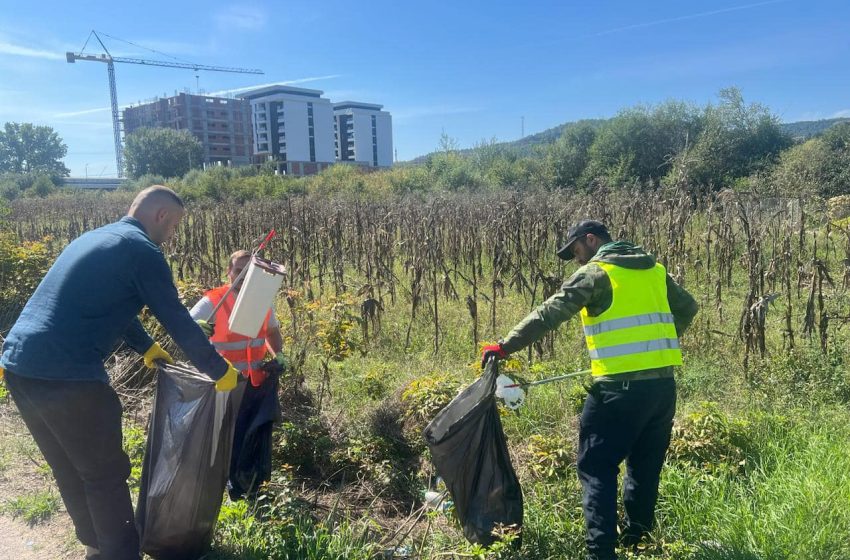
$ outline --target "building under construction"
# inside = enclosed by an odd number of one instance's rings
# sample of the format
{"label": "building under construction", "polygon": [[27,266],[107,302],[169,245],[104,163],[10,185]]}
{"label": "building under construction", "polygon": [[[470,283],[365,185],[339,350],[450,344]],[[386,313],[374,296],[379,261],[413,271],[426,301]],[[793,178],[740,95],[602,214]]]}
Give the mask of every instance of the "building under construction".
{"label": "building under construction", "polygon": [[174,96],[128,108],[123,111],[123,125],[125,137],[140,128],[170,128],[190,131],[202,144],[204,151],[204,160],[207,165],[247,165],[251,163],[253,143],[251,121],[251,105],[246,99],[232,99],[180,93]]}

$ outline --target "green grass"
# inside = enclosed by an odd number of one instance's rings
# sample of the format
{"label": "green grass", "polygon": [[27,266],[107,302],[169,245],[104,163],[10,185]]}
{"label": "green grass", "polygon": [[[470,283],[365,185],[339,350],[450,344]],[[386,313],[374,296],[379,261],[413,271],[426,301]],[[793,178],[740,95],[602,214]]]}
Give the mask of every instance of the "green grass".
{"label": "green grass", "polygon": [[141,478],[142,465],[145,452],[147,439],[145,430],[139,426],[127,423],[123,429],[123,447],[125,451],[130,459],[131,467],[131,472],[128,483],[132,490],[137,491]]}
{"label": "green grass", "polygon": [[846,508],[850,500],[850,434],[845,411],[825,412],[812,415],[806,410],[796,410],[783,417],[779,416],[756,418],[752,427],[754,463],[743,476],[724,474],[715,476],[674,465],[667,468],[661,490],[663,499],[659,505],[659,517],[663,538],[703,544],[694,557],[701,559],[778,559],[783,558],[837,560],[850,557],[850,509]]}
{"label": "green grass", "polygon": [[[840,331],[833,332],[827,353],[798,335],[796,351],[782,351],[780,307],[771,308],[767,356],[751,358],[749,371],[743,370],[741,344],[734,335],[739,315],[727,310],[721,322],[708,301],[703,301],[703,313],[683,340],[687,365],[677,373],[679,393],[677,451],[663,471],[657,528],[639,556],[648,560],[850,559],[850,452],[850,413],[846,410],[850,385],[844,365],[847,343]],[[445,398],[441,385],[464,386],[477,377],[477,351],[472,345],[469,316],[464,306],[441,303],[441,352],[434,354],[430,311],[422,307],[413,323],[409,347],[404,349],[410,305],[401,298],[394,307],[387,303],[379,336],[343,361],[330,363],[331,397],[323,403],[325,417],[332,420],[336,454],[345,454],[355,444],[366,465],[398,460],[386,446],[372,445],[378,436],[368,421],[379,407],[400,407],[404,418]],[[466,543],[453,521],[442,517],[420,525],[415,534],[399,544],[432,560],[445,557],[546,559],[579,558],[584,555],[584,525],[574,461],[577,421],[585,394],[580,382],[569,381],[531,388],[521,412],[505,414],[502,420],[525,496],[525,520],[522,551],[483,551]],[[331,524],[315,511],[288,516],[284,524],[239,507],[225,509],[218,528],[218,550],[233,557],[264,558],[363,558],[363,547],[393,532],[374,528],[371,512],[350,514]],[[555,355],[527,366],[525,351],[512,374],[531,380],[583,369],[586,355],[577,321],[570,321],[555,334]],[[499,300],[496,333],[491,332],[488,319],[479,321],[482,340],[494,340],[505,334],[528,310],[528,301],[512,294]],[[304,368],[311,388],[319,386],[318,363],[311,358]],[[425,490],[429,463],[425,454],[418,484]],[[726,302],[741,301],[740,287],[724,294]],[[416,398],[400,398],[416,379]],[[421,448],[419,431],[405,434]],[[372,541],[363,541],[362,533],[373,526]],[[381,519],[390,528],[403,522]],[[710,457],[699,455],[708,448]]]}
{"label": "green grass", "polygon": [[45,490],[13,498],[6,502],[2,507],[2,511],[16,518],[20,518],[30,525],[34,525],[50,519],[59,509],[60,501],[59,497],[51,490]]}
{"label": "green grass", "polygon": [[366,521],[354,522],[343,520],[336,523],[329,518],[318,521],[302,514],[291,515],[276,510],[262,512],[250,507],[246,501],[224,505],[220,514],[216,542],[211,553],[205,557],[211,560],[265,560],[273,558],[283,560],[372,560],[381,549],[372,539],[371,525]]}

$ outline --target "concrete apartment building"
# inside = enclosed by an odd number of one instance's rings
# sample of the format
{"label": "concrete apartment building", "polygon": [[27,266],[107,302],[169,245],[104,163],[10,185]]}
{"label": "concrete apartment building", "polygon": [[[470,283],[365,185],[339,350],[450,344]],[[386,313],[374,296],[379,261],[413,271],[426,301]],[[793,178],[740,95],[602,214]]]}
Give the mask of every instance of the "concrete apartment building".
{"label": "concrete apartment building", "polygon": [[188,130],[198,138],[204,149],[205,163],[238,166],[252,163],[253,144],[251,130],[251,107],[248,101],[241,99],[230,99],[185,93],[180,93],[174,96],[128,108],[123,111],[123,124],[125,136],[142,127],[161,127]]}
{"label": "concrete apartment building", "polygon": [[333,104],[335,134],[336,138],[335,151],[336,159],[340,162],[348,162],[367,167],[391,167],[393,160],[392,123],[390,112],[383,111],[383,105],[346,101]]}
{"label": "concrete apartment building", "polygon": [[238,96],[250,102],[252,111],[254,162],[259,164],[269,160],[277,160],[279,172],[295,175],[315,174],[335,163],[333,110],[330,100],[322,97],[323,91],[277,85],[254,89]]}

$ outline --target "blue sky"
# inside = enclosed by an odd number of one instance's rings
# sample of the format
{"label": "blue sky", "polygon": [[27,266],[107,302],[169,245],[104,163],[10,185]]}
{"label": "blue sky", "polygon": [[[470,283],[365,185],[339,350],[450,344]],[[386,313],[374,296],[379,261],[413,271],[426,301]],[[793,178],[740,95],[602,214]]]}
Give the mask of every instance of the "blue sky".
{"label": "blue sky", "polygon": [[[81,48],[91,28],[187,60],[203,64],[262,68],[265,76],[201,73],[199,87],[209,93],[282,82],[323,90],[332,101],[352,100],[379,103],[394,115],[394,143],[401,161],[435,150],[443,130],[465,148],[485,139],[511,140],[519,138],[523,116],[526,135],[576,119],[608,117],[625,107],[675,98],[702,104],[713,99],[720,88],[737,85],[747,100],[767,104],[784,122],[850,115],[850,2],[843,0],[678,0],[638,1],[632,0],[492,2],[483,0],[412,2],[387,1],[360,2],[283,0],[279,2],[194,0],[122,3],[93,0],[77,4],[52,0],[33,2],[0,0],[0,121],[34,122],[55,127],[69,147],[66,163],[74,176],[115,174],[106,65],[87,62],[67,64],[63,52]],[[116,66],[119,105],[135,103],[197,85],[193,71],[120,64]],[[163,57],[115,40],[104,39],[112,54],[156,59]]]}

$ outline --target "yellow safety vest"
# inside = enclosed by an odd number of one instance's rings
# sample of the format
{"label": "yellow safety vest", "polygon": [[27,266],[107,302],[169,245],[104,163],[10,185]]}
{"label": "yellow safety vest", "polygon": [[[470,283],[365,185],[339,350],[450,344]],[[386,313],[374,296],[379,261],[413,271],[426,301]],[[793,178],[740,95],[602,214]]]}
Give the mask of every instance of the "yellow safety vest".
{"label": "yellow safety vest", "polygon": [[580,312],[591,363],[592,375],[597,376],[619,374],[682,364],[682,356],[672,314],[667,297],[666,270],[660,263],[649,269],[630,269],[603,262],[594,262],[606,272],[610,280],[612,289],[612,302],[610,307],[600,315],[591,318],[585,307]]}

